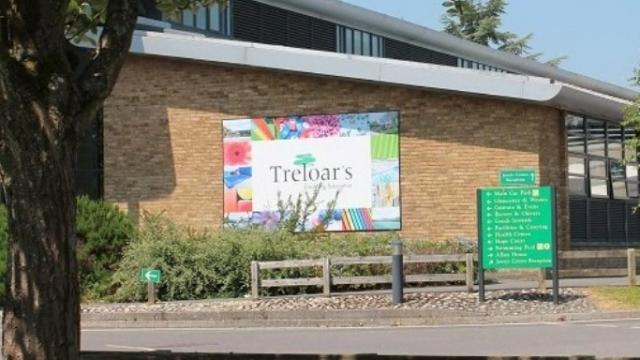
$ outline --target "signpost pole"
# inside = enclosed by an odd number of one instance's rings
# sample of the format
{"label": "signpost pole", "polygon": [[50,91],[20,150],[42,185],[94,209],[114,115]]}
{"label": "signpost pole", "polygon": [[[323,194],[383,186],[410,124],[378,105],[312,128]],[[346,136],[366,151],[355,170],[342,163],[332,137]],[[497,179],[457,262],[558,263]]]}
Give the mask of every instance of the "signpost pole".
{"label": "signpost pole", "polygon": [[477,239],[478,243],[478,282],[479,302],[485,302],[485,295],[484,272],[483,251],[482,224],[482,192],[479,188],[477,191],[477,222],[478,235]]}
{"label": "signpost pole", "polygon": [[404,274],[403,271],[403,256],[402,243],[400,239],[394,239],[391,244],[392,246],[392,301],[394,305],[401,304],[403,303]]}
{"label": "signpost pole", "polygon": [[553,301],[555,305],[559,305],[559,270],[558,247],[557,231],[556,210],[556,194],[555,187],[551,187],[551,202],[552,233],[553,237],[552,241],[553,253],[552,257],[553,259],[552,275],[553,289]]}
{"label": "signpost pole", "polygon": [[155,286],[153,282],[148,282],[147,286],[148,294],[148,303],[150,304],[154,304],[156,301],[155,290]]}

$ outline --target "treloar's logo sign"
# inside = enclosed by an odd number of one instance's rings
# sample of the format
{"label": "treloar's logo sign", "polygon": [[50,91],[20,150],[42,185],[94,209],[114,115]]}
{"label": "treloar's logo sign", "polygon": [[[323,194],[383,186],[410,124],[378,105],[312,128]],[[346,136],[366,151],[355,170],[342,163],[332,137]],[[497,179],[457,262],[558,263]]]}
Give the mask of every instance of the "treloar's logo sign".
{"label": "treloar's logo sign", "polygon": [[297,168],[287,168],[281,165],[269,166],[274,183],[303,182],[334,181],[351,180],[353,177],[353,167],[344,165],[333,167],[323,167],[319,168],[314,166],[316,159],[312,154],[307,153],[297,155],[293,164]]}

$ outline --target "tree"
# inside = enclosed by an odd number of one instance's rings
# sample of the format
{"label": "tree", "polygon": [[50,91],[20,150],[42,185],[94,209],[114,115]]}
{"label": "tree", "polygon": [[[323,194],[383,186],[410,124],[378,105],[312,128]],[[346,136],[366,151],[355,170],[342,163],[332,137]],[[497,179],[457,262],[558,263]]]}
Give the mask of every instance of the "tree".
{"label": "tree", "polygon": [[[489,0],[485,3],[479,0],[447,0],[443,4],[447,12],[441,17],[445,32],[467,40],[490,47],[495,46],[498,50],[537,61],[543,53],[531,53],[532,48],[529,44],[533,36],[531,33],[522,37],[510,32],[499,31],[502,22],[501,17],[505,12],[507,4],[506,0]],[[566,57],[559,57],[546,63],[557,67]]]}
{"label": "tree", "polygon": [[[631,161],[637,161],[636,157],[638,156],[638,150],[640,146],[640,97],[625,108],[623,125],[630,128],[634,129],[636,136],[632,139],[625,141],[626,153],[632,155],[624,160]],[[640,86],[640,67],[634,70],[634,74],[630,81],[634,86]]]}
{"label": "tree", "polygon": [[[128,51],[140,6],[135,0],[0,0],[0,182],[8,211],[10,244],[7,277],[7,291],[3,322],[3,353],[7,359],[77,359],[79,355],[79,323],[80,317],[75,228],[75,188],[73,174],[77,141],[96,114],[113,88]],[[160,8],[178,10],[188,7],[205,6],[217,0],[159,0]],[[74,45],[74,40],[81,38],[89,31],[96,31],[99,24],[102,30],[94,49],[86,49]]]}

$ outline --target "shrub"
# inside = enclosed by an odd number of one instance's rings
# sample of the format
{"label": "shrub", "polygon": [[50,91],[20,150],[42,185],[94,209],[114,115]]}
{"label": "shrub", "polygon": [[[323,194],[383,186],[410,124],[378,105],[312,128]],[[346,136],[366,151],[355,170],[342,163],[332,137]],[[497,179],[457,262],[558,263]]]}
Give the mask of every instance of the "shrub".
{"label": "shrub", "polygon": [[[177,225],[162,215],[146,215],[138,237],[128,246],[118,269],[113,278],[113,286],[118,289],[110,300],[121,301],[143,301],[146,297],[146,285],[137,280],[141,268],[153,267],[162,270],[162,281],[158,286],[158,297],[164,301],[201,299],[219,297],[239,297],[250,292],[250,261],[322,258],[328,256],[373,256],[390,254],[390,241],[396,235],[392,233],[362,234],[292,233],[283,229],[275,231],[265,231],[258,229],[237,229],[214,232],[200,232]],[[445,242],[439,243],[407,242],[407,253],[423,254],[432,253],[451,253],[464,252],[466,244],[458,242]],[[359,265],[353,266],[334,267],[334,276],[371,276],[390,272],[387,265]],[[321,277],[321,268],[303,268],[262,271],[261,276],[272,279],[291,277]],[[262,292],[266,295],[296,294],[320,290],[314,287],[272,289]],[[464,271],[464,266],[457,264],[430,265],[429,272],[455,272]]]}
{"label": "shrub", "polygon": [[[124,247],[134,236],[135,228],[128,216],[120,211],[116,207],[101,201],[94,201],[82,196],[77,199],[77,211],[78,257],[80,285],[83,296],[88,299],[97,299],[111,293],[110,284],[110,278],[122,255]],[[0,284],[0,298],[4,298],[5,290],[4,278],[7,270],[8,246],[8,224],[7,211],[4,206],[0,206],[0,276],[2,280]]]}
{"label": "shrub", "polygon": [[80,284],[83,297],[90,300],[99,299],[113,292],[110,285],[112,274],[123,255],[124,248],[135,235],[135,226],[129,217],[115,206],[102,201],[94,201],[85,196],[77,197],[77,210],[76,227],[78,238],[78,257]]}

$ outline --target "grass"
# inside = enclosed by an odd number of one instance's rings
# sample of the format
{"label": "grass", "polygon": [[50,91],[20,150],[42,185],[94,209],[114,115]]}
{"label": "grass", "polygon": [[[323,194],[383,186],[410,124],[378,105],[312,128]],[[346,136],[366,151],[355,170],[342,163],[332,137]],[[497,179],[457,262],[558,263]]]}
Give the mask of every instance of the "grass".
{"label": "grass", "polygon": [[594,303],[602,310],[636,310],[640,309],[640,287],[616,286],[618,287],[610,286],[605,287],[594,287],[589,289],[590,296]]}

